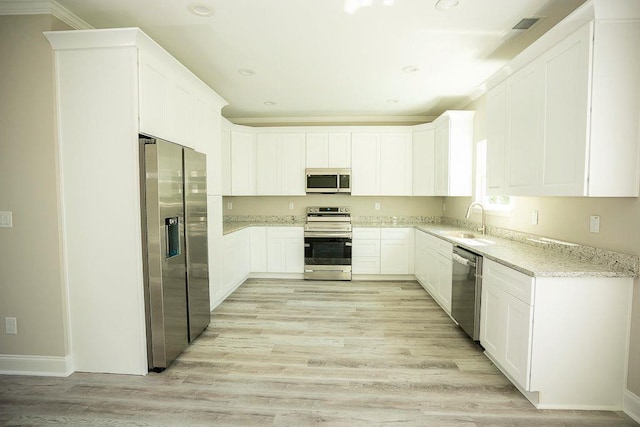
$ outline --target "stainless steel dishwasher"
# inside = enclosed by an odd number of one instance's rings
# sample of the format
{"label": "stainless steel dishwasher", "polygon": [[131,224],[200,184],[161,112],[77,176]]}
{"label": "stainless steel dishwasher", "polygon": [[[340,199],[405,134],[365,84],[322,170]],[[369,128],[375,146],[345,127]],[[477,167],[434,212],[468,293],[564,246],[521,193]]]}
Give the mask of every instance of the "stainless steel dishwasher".
{"label": "stainless steel dishwasher", "polygon": [[482,256],[454,245],[452,258],[453,262],[452,275],[452,290],[451,313],[453,318],[466,333],[475,341],[479,341],[480,323],[480,303],[482,287]]}

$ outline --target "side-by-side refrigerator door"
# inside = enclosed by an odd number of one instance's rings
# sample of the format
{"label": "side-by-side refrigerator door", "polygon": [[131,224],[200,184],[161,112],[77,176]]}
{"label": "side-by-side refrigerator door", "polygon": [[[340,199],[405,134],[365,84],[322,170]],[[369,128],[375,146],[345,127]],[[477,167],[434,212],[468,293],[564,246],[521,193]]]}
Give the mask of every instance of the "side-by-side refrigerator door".
{"label": "side-by-side refrigerator door", "polygon": [[183,164],[182,147],[162,140],[151,140],[155,143],[144,143],[144,180],[142,184],[144,193],[144,223],[146,262],[146,290],[149,351],[149,368],[155,370],[165,368],[188,346],[185,256],[183,186]]}
{"label": "side-by-side refrigerator door", "polygon": [[209,279],[208,264],[207,218],[206,156],[204,154],[185,148],[184,153],[184,171],[186,235],[187,267],[187,285],[189,326],[189,341],[194,340],[210,323]]}

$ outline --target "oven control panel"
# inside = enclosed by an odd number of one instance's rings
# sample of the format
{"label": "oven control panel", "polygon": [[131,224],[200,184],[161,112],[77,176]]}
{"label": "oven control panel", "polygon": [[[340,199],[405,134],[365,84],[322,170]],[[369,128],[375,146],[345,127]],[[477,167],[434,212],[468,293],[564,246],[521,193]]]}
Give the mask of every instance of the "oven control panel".
{"label": "oven control panel", "polygon": [[350,213],[350,207],[343,206],[337,207],[323,207],[313,206],[311,207],[307,207],[307,214],[325,214],[329,215],[334,214],[346,214]]}

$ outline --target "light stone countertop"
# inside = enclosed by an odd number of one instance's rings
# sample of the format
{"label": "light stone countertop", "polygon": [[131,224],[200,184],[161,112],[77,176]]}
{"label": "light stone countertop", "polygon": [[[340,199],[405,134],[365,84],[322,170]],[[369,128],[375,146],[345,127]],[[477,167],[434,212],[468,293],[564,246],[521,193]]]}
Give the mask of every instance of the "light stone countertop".
{"label": "light stone countertop", "polygon": [[[400,221],[386,221],[382,219],[370,221],[355,219],[352,223],[354,228],[414,228],[445,240],[494,261],[533,277],[638,277],[638,257],[626,254],[533,236],[524,235],[506,230],[491,230],[490,235],[484,236],[461,225],[452,225],[441,223],[433,218],[421,218],[417,221],[411,221],[412,218],[404,218]],[[281,226],[304,227],[304,218],[290,217],[269,218],[259,217],[224,222],[222,231],[224,235],[252,226]],[[444,233],[457,231],[470,232],[476,235],[479,239],[459,239],[448,236]]]}

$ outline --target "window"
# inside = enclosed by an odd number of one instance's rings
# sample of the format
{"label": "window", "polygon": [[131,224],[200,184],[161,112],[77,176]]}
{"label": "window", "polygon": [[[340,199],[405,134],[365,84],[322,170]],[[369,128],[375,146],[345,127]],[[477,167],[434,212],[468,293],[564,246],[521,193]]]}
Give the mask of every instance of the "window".
{"label": "window", "polygon": [[476,168],[474,201],[482,203],[488,211],[509,212],[513,209],[513,199],[508,196],[490,196],[486,194],[487,186],[486,178],[487,152],[487,140],[483,140],[476,143]]}

